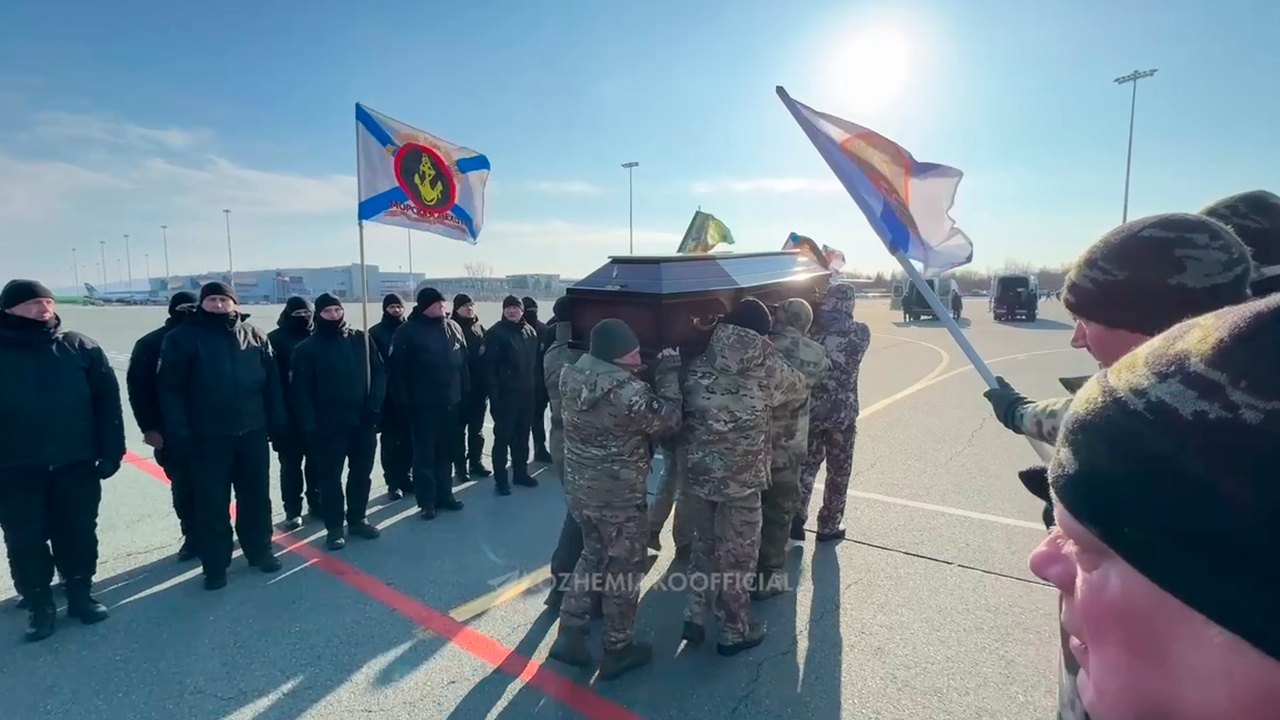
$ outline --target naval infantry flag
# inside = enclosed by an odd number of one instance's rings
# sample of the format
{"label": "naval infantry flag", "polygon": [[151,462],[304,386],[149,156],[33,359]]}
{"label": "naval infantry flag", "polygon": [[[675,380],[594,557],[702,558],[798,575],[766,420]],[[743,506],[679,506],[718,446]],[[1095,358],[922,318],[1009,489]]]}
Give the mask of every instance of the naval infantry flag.
{"label": "naval infantry flag", "polygon": [[904,256],[922,264],[924,276],[936,275],[972,262],[973,246],[968,237],[956,226],[949,213],[963,174],[956,168],[918,161],[902,147],[874,131],[834,116],[817,111],[791,98],[782,87],[776,87],[777,94],[823,158],[862,211],[891,254]]}
{"label": "naval infantry flag", "polygon": [[358,219],[432,233],[475,245],[483,225],[484,194],[491,164],[486,156],[468,148],[452,144],[356,103],[357,137]]}

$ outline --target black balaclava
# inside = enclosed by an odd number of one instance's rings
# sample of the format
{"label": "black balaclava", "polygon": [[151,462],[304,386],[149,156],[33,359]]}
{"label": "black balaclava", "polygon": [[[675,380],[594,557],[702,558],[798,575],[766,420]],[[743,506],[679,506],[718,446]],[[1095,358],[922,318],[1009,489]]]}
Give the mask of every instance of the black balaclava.
{"label": "black balaclava", "polygon": [[[309,334],[312,330],[315,311],[310,301],[300,296],[292,296],[287,300],[276,325],[288,332],[295,334]],[[294,316],[293,313],[299,310],[306,310],[312,313],[304,317]]]}
{"label": "black balaclava", "polygon": [[346,324],[345,317],[336,321],[326,319],[322,315],[323,310],[329,307],[344,307],[340,299],[328,293],[324,293],[317,297],[315,303],[315,328],[317,332],[333,333],[341,330]]}
{"label": "black balaclava", "polygon": [[538,304],[534,298],[527,296],[521,299],[524,320],[529,324],[536,325],[538,321]]}
{"label": "black balaclava", "polygon": [[[184,321],[199,303],[198,296],[192,291],[176,291],[171,297],[168,304],[168,311],[169,319],[166,324],[176,324]],[[184,306],[192,306],[185,309],[179,309]]]}

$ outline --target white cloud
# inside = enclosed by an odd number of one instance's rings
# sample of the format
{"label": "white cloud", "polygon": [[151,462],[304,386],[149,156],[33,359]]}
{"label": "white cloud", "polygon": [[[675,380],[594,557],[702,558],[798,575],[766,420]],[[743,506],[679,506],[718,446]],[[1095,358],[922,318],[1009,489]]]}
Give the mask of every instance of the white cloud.
{"label": "white cloud", "polygon": [[531,187],[537,191],[550,194],[565,195],[601,194],[603,190],[597,186],[586,182],[570,181],[546,181],[534,183]]}
{"label": "white cloud", "polygon": [[700,195],[731,194],[768,194],[791,193],[832,193],[841,191],[842,187],[838,181],[833,178],[820,180],[805,178],[758,178],[754,179],[728,179],[694,182],[690,188],[692,193]]}
{"label": "white cloud", "polygon": [[67,197],[89,191],[100,192],[127,189],[131,185],[126,181],[108,174],[57,161],[23,161],[0,154],[0,221],[29,220],[38,221],[57,212]]}
{"label": "white cloud", "polygon": [[338,175],[315,177],[261,171],[241,166],[216,156],[210,156],[199,161],[180,165],[160,158],[147,158],[132,173],[139,181],[140,185],[169,188],[170,195],[195,211],[228,208],[235,213],[247,213],[270,215],[317,215],[347,211],[353,214],[357,189],[355,176]]}
{"label": "white cloud", "polygon": [[159,129],[145,127],[114,119],[58,112],[40,113],[37,123],[32,131],[36,137],[54,140],[82,140],[104,143],[163,148],[181,151],[196,151],[210,146],[214,140],[212,134],[205,130]]}

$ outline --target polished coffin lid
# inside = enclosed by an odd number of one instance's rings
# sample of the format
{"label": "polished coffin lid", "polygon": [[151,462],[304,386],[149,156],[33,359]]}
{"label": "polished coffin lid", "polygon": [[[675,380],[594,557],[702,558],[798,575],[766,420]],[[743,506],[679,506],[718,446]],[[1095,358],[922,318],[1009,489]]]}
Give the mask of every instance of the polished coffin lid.
{"label": "polished coffin lid", "polygon": [[741,299],[752,295],[769,304],[796,296],[814,302],[829,284],[830,272],[813,254],[797,251],[610,257],[609,262],[565,291],[572,300],[571,322],[574,345],[584,349],[592,327],[603,318],[616,317],[627,321],[640,339],[643,352],[650,355],[663,347],[681,346],[686,352],[702,352],[715,320]]}

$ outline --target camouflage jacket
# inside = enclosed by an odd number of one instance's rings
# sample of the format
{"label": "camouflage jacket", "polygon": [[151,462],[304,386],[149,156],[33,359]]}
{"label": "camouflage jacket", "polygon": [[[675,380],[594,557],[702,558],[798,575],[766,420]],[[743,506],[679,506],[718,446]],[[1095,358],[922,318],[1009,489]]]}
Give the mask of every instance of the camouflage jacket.
{"label": "camouflage jacket", "polygon": [[817,314],[810,337],[824,348],[830,361],[830,370],[813,389],[810,422],[812,427],[827,428],[841,428],[855,422],[859,413],[858,385],[860,366],[871,340],[869,326],[853,318],[853,293],[851,289],[847,298],[832,298],[830,292]]}
{"label": "camouflage jacket", "polygon": [[746,496],[764,490],[768,484],[771,454],[771,421],[773,408],[801,400],[807,392],[804,376],[785,362],[765,339],[753,331],[732,325],[717,325],[705,354],[691,361],[682,387],[685,411],[680,447],[687,491],[705,499],[719,501]]}
{"label": "camouflage jacket", "polygon": [[1090,376],[1062,378],[1059,381],[1073,396],[1048,399],[1022,406],[1015,411],[1013,420],[1014,426],[1020,434],[1050,445],[1056,445],[1059,430],[1073,400],[1074,393],[1088,380]]}
{"label": "camouflage jacket", "polygon": [[590,507],[634,509],[647,506],[647,479],[651,469],[650,444],[652,437],[679,427],[683,414],[677,371],[679,358],[665,358],[659,363],[653,388],[627,370],[589,355],[583,355],[577,362],[564,368],[559,384],[564,430],[564,481],[566,494],[573,502]]}
{"label": "camouflage jacket", "polygon": [[569,347],[570,327],[567,321],[553,323],[550,327],[554,335],[554,340],[545,353],[543,360],[543,374],[549,402],[552,426],[563,427],[561,413],[560,377],[563,369],[579,360],[584,353]]}
{"label": "camouflage jacket", "polygon": [[805,336],[797,329],[784,325],[776,325],[770,336],[775,350],[791,367],[804,375],[804,393],[800,399],[782,404],[774,408],[772,415],[771,446],[773,468],[793,467],[803,461],[807,454],[810,407],[809,391],[826,375],[831,365],[822,346]]}

